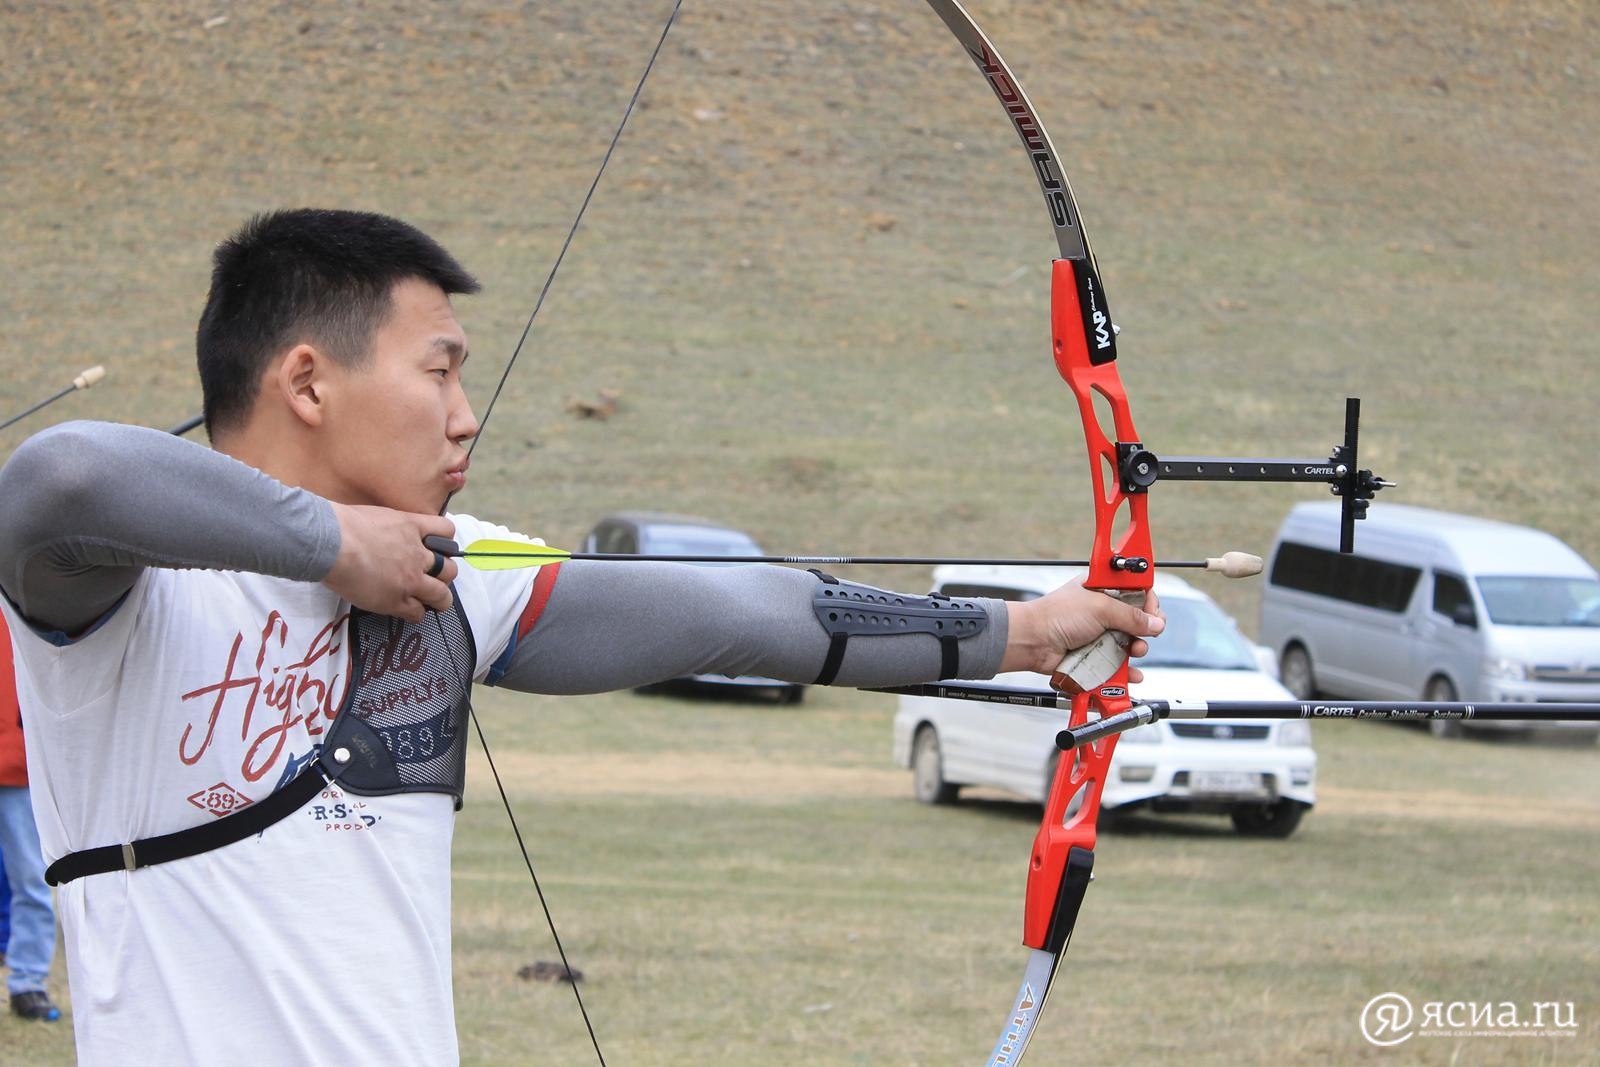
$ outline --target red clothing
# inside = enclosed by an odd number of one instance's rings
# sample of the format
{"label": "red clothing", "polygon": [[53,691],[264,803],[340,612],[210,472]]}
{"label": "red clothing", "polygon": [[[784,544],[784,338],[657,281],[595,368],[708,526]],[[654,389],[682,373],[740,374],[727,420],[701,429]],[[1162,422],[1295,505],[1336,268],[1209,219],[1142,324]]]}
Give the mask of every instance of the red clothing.
{"label": "red clothing", "polygon": [[0,614],[0,787],[19,787],[28,785],[20,711],[16,690],[10,634],[2,614]]}

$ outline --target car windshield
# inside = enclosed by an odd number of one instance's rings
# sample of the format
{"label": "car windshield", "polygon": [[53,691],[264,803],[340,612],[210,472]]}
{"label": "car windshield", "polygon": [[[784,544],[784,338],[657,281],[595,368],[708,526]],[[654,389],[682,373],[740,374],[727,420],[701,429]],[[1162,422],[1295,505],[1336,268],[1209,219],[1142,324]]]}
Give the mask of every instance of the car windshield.
{"label": "car windshield", "polygon": [[710,527],[686,525],[651,525],[643,531],[643,551],[650,554],[677,555],[760,555],[760,549],[749,536],[738,531]]}
{"label": "car windshield", "polygon": [[1252,649],[1229,617],[1209,601],[1185,598],[1170,598],[1161,603],[1168,619],[1166,629],[1159,636],[1149,639],[1149,654],[1136,662],[1143,668],[1158,667],[1256,671],[1259,667]]}
{"label": "car windshield", "polygon": [[1494,623],[1502,625],[1548,627],[1600,627],[1600,580],[1585,578],[1507,576],[1477,577],[1476,582],[1490,617]]}

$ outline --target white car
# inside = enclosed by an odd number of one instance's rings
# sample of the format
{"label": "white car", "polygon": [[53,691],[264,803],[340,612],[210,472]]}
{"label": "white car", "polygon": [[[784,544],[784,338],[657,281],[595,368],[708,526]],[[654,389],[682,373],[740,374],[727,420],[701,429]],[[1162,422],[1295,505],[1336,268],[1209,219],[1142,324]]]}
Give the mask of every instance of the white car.
{"label": "white car", "polygon": [[[1309,723],[1302,721],[1164,721],[1125,732],[1117,744],[1101,800],[1102,811],[1202,812],[1229,815],[1240,833],[1286,838],[1315,803],[1316,758]],[[941,698],[901,696],[894,724],[894,757],[898,765],[912,769],[915,795],[926,803],[950,803],[965,785],[991,786],[1043,803],[1060,753],[1054,741],[1066,722],[1063,711]],[[1159,573],[1155,586],[1169,624],[1139,664],[1146,676],[1131,692],[1151,698],[1294,700],[1272,673],[1272,652],[1248,642],[1233,621],[1208,597],[1179,578]],[[1031,600],[1063,584],[1080,573],[1060,568],[947,566],[934,571],[935,589],[949,595]],[[997,676],[992,684],[1035,690],[1046,682],[1038,674],[1014,673]]]}

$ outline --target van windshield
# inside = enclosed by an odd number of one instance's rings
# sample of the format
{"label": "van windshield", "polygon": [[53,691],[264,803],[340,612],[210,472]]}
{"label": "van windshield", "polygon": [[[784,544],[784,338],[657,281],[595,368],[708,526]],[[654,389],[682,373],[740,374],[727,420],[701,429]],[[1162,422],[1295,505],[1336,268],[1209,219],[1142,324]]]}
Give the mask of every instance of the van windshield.
{"label": "van windshield", "polygon": [[1502,625],[1551,627],[1600,627],[1600,580],[1585,578],[1495,576],[1477,578],[1476,582],[1490,617],[1494,623]]}
{"label": "van windshield", "polygon": [[1183,598],[1170,598],[1161,604],[1167,616],[1167,625],[1162,634],[1148,640],[1150,647],[1148,655],[1137,662],[1143,668],[1159,667],[1225,670],[1259,670],[1252,648],[1229,619],[1217,606],[1205,601]]}

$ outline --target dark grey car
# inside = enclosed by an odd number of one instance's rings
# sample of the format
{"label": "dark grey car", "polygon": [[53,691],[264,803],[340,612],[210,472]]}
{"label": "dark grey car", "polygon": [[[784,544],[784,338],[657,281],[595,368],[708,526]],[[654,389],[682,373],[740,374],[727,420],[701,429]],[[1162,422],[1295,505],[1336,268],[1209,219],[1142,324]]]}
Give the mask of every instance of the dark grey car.
{"label": "dark grey car", "polygon": [[[761,547],[747,533],[700,518],[657,512],[619,512],[602,518],[584,539],[580,551],[604,553],[694,555],[762,555]],[[785,703],[800,703],[804,698],[805,686],[787,681],[755,676],[693,675],[673,680],[678,683],[740,688],[769,693]],[[705,566],[737,565],[709,563]]]}

